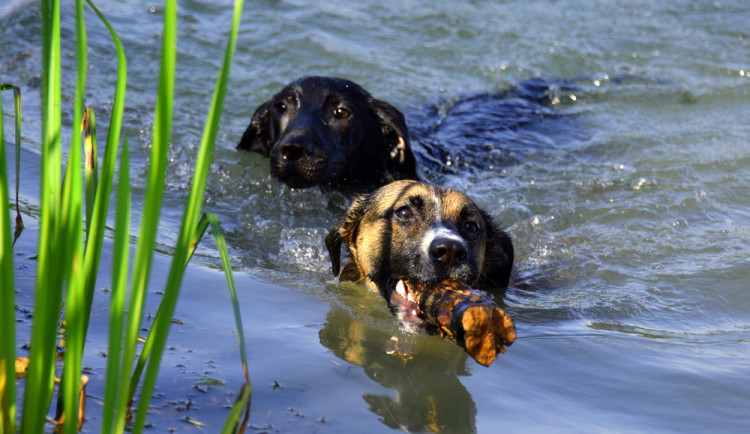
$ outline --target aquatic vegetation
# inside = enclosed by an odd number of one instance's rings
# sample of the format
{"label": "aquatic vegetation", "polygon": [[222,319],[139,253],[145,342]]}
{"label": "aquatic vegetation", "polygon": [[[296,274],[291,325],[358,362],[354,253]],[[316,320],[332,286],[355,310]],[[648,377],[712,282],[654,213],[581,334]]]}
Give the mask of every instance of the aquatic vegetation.
{"label": "aquatic vegetation", "polygon": [[[76,1],[77,70],[71,139],[63,174],[61,74],[61,57],[60,4],[56,1],[41,1],[42,36],[42,141],[39,234],[33,328],[24,389],[20,432],[42,432],[55,394],[57,358],[63,359],[62,373],[57,390],[57,409],[54,420],[59,430],[69,433],[78,431],[84,419],[86,375],[82,376],[81,366],[116,165],[127,78],[126,57],[116,33],[91,1],[86,1],[109,30],[116,48],[118,72],[114,101],[101,167],[97,167],[96,129],[93,111],[84,109],[87,64],[86,27],[83,0]],[[152,261],[162,199],[171,131],[177,45],[177,1],[167,0],[164,6],[161,70],[155,111],[149,173],[132,272],[130,276],[130,215],[129,156],[127,140],[123,140],[120,154],[115,213],[108,357],[102,424],[102,432],[122,432],[126,429],[142,432],[186,265],[209,224],[222,260],[234,308],[245,382],[223,430],[232,433],[249,409],[250,386],[241,321],[226,247],[217,216],[200,214],[238,31],[243,0],[235,0],[233,20],[222,65],[210,105],[193,178],[160,307],[134,368],[134,363]],[[16,432],[15,363],[14,284],[9,200],[4,145],[0,147],[0,260],[0,332],[4,338],[0,347],[0,431]],[[20,149],[20,102],[17,88],[3,84],[2,90],[16,89],[16,150]],[[134,400],[138,403],[131,421],[130,413]],[[0,122],[0,143],[4,143],[2,126]]]}

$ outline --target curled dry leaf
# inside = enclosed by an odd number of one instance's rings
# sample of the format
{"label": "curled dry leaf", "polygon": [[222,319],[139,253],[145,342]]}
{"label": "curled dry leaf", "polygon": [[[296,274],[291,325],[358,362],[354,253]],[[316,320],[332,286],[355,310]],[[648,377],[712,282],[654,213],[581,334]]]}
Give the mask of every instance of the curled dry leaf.
{"label": "curled dry leaf", "polygon": [[25,377],[28,369],[29,361],[28,357],[19,357],[15,359],[15,373],[17,378]]}

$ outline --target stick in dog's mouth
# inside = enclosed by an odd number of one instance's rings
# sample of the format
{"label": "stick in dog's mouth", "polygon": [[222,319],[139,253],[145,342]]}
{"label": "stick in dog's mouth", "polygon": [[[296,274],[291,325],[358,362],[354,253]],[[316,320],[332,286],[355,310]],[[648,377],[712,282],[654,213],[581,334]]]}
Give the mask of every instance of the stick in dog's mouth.
{"label": "stick in dog's mouth", "polygon": [[399,279],[391,296],[391,302],[396,309],[398,317],[407,328],[413,331],[436,331],[443,337],[447,337],[465,350],[481,364],[488,366],[497,358],[498,354],[505,352],[505,346],[509,346],[515,341],[516,335],[514,323],[510,317],[494,303],[488,294],[472,288],[462,280],[447,280],[431,284],[420,284]]}

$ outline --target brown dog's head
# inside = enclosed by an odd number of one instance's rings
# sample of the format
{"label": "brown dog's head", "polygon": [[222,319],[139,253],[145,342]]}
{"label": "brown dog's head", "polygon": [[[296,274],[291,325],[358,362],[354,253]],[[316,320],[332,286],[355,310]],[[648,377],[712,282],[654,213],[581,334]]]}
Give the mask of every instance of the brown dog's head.
{"label": "brown dog's head", "polygon": [[[508,285],[513,259],[513,248],[509,236],[494,224],[488,214],[483,211],[466,195],[454,190],[414,181],[396,181],[356,200],[350,208],[346,217],[327,235],[326,242],[332,262],[333,272],[341,279],[364,283],[371,289],[382,294],[390,304],[396,283],[401,279],[417,283],[433,283],[448,279],[461,280],[477,288],[504,288]],[[351,259],[340,272],[340,250],[342,242],[346,243]]]}

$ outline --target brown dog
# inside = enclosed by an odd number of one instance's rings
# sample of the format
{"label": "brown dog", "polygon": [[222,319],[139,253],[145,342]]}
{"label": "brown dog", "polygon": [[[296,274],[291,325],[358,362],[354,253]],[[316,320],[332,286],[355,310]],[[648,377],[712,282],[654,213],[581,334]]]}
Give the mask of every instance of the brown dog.
{"label": "brown dog", "polygon": [[[450,188],[438,187],[421,182],[404,180],[391,183],[370,194],[358,198],[351,206],[346,217],[327,235],[326,244],[331,258],[333,272],[343,281],[362,282],[370,289],[381,294],[394,312],[398,312],[400,297],[392,297],[399,281],[404,280],[425,285],[449,279],[461,280],[478,289],[504,288],[508,285],[514,254],[510,237],[496,226],[488,214],[482,210],[466,195]],[[351,260],[340,269],[341,242],[346,243]]]}

